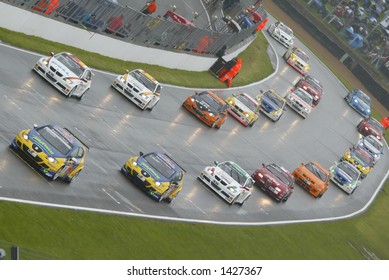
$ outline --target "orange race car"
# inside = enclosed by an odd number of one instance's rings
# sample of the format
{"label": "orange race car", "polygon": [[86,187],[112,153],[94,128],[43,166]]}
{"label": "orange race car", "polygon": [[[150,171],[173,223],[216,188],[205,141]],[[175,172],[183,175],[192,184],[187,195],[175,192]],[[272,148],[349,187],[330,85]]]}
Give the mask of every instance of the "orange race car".
{"label": "orange race car", "polygon": [[225,121],[227,117],[227,103],[217,95],[210,91],[205,91],[201,92],[195,92],[195,94],[187,98],[182,105],[185,108],[209,126],[212,127],[220,128]]}
{"label": "orange race car", "polygon": [[295,182],[306,190],[315,197],[319,198],[327,191],[329,184],[329,178],[330,180],[329,172],[318,163],[316,162],[311,162],[306,164],[302,163],[301,166],[296,168],[292,173],[295,178]]}

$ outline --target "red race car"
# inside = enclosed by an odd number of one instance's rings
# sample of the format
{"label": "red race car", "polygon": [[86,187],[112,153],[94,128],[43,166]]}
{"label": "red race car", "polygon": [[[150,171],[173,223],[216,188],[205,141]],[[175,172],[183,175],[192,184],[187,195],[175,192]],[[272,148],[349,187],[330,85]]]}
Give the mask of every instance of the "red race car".
{"label": "red race car", "polygon": [[252,175],[252,179],[253,178],[256,185],[266,192],[272,197],[279,202],[286,202],[292,194],[294,190],[294,184],[295,180],[292,174],[282,166],[273,163],[268,165],[262,164],[262,168],[257,169]]}
{"label": "red race car", "polygon": [[320,101],[323,95],[324,95],[323,86],[318,80],[313,77],[309,75],[306,76],[302,78],[296,83],[295,88],[301,88],[303,89],[311,95],[313,99],[313,104],[316,106]]}
{"label": "red race car", "polygon": [[358,132],[364,136],[372,135],[376,137],[379,141],[383,139],[384,129],[383,125],[378,121],[371,117],[367,117],[369,118],[362,119],[358,125],[357,126]]}

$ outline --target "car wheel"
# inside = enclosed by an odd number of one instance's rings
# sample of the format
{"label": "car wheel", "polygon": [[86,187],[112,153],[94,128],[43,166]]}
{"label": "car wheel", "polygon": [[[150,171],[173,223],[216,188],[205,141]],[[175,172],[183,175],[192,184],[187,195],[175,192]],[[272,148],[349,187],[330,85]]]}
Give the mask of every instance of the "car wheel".
{"label": "car wheel", "polygon": [[154,106],[149,109],[151,111],[152,111],[158,103],[159,101],[159,100],[153,105]]}
{"label": "car wheel", "polygon": [[242,205],[247,201],[250,196],[249,196],[245,198],[244,201],[243,200],[240,204],[240,206],[244,206]]}
{"label": "car wheel", "polygon": [[83,97],[88,90],[87,88],[82,94],[83,95],[78,96],[77,98],[80,100],[82,100]]}
{"label": "car wheel", "polygon": [[57,180],[59,176],[65,167],[66,166],[62,166],[59,170],[58,168],[58,171],[53,175],[52,180],[53,181]]}
{"label": "car wheel", "polygon": [[71,178],[67,178],[66,180],[68,183],[72,183],[74,181],[81,171],[80,169],[79,171],[74,174]]}
{"label": "car wheel", "polygon": [[67,96],[67,97],[71,97],[76,90],[77,88],[77,86],[73,87],[72,89]]}
{"label": "car wheel", "polygon": [[144,111],[148,108],[148,107],[151,101],[150,101],[144,106],[145,107],[141,109]]}
{"label": "car wheel", "polygon": [[178,194],[177,194],[171,198],[167,197],[169,198],[166,198],[166,200],[169,204],[170,203],[176,198]]}

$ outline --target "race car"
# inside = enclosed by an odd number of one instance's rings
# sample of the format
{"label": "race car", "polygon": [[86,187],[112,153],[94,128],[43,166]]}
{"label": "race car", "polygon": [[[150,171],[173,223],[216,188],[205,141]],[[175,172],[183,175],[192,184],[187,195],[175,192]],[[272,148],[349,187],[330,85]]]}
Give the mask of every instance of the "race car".
{"label": "race car", "polygon": [[10,148],[17,153],[20,157],[45,176],[52,180],[62,179],[70,183],[77,177],[84,167],[85,159],[88,148],[83,142],[67,129],[55,124],[40,126],[34,125],[34,129],[26,129],[19,132],[10,145]]}
{"label": "race car", "polygon": [[369,152],[363,148],[359,146],[355,146],[351,148],[350,149],[350,150],[346,152],[340,160],[341,161],[347,161],[356,166],[357,168],[361,173],[361,179],[365,178],[370,172],[373,165],[373,156],[369,154]]}
{"label": "race car", "polygon": [[300,49],[296,47],[292,47],[285,52],[283,56],[287,63],[297,70],[300,74],[305,75],[310,71],[309,58],[309,57],[305,52]]}
{"label": "race car", "polygon": [[348,162],[344,161],[336,164],[330,167],[330,180],[349,195],[353,193],[361,183],[361,174],[357,168],[352,164]]}
{"label": "race car", "polygon": [[298,89],[292,90],[287,94],[286,98],[286,103],[295,111],[299,114],[305,119],[311,112],[312,108],[314,107],[313,103],[313,99],[311,95],[301,88],[296,88]]}
{"label": "race car", "polygon": [[213,128],[213,127],[220,128],[227,118],[227,108],[228,106],[226,102],[216,94],[211,91],[204,91],[200,92],[197,92],[193,95],[188,97],[187,98],[182,105],[185,108],[190,112],[209,126]]}
{"label": "race car", "polygon": [[324,94],[323,85],[315,78],[309,75],[305,75],[307,76],[303,77],[296,83],[295,88],[301,88],[303,89],[310,94],[313,98],[313,103],[316,107]]}
{"label": "race car", "polygon": [[45,57],[41,57],[36,63],[33,69],[40,75],[53,85],[57,89],[62,93],[68,97],[72,96],[76,97],[81,100],[84,95],[91,87],[92,71],[80,60],[70,53],[66,52],[55,54],[52,51],[51,56]]}
{"label": "race car", "polygon": [[368,118],[362,119],[357,126],[358,132],[363,136],[373,135],[374,136],[379,140],[381,141],[383,139],[384,129],[383,125],[378,121],[375,118],[369,117]]}
{"label": "race car", "polygon": [[181,190],[182,190],[185,170],[169,156],[165,153],[157,152],[153,152],[146,154],[140,152],[139,156],[129,158],[121,168],[121,172],[149,195],[159,202],[164,200],[170,203],[175,199]]}
{"label": "race car", "polygon": [[364,117],[367,118],[370,116],[371,112],[371,101],[369,96],[361,90],[359,89],[354,89],[350,91],[349,91],[345,99],[349,105],[353,108],[360,114]]}
{"label": "race car", "polygon": [[208,166],[202,171],[198,177],[202,182],[214,191],[221,197],[226,201],[231,204],[238,204],[242,205],[248,200],[251,195],[252,190],[253,186],[253,181],[249,174],[244,170],[237,164],[231,161],[227,161],[220,163],[215,161],[213,166]]}
{"label": "race car", "polygon": [[327,190],[329,186],[330,175],[328,171],[317,162],[310,162],[305,164],[301,162],[301,166],[296,168],[292,173],[295,179],[295,182],[306,190],[312,195],[317,198],[322,197]]}
{"label": "race car", "polygon": [[293,175],[287,170],[283,167],[277,164],[273,163],[268,165],[262,164],[262,168],[259,168],[251,175],[254,180],[254,184],[258,186],[272,197],[279,202],[285,202],[289,199],[292,194],[294,190],[294,183],[295,181]]}
{"label": "race car", "polygon": [[361,138],[358,143],[357,146],[363,147],[365,149],[373,156],[373,166],[376,164],[383,154],[383,150],[384,148],[383,143],[374,136],[373,135],[369,135]]}
{"label": "race car", "polygon": [[152,110],[156,106],[160,99],[160,95],[162,87],[158,81],[145,71],[141,69],[137,69],[132,71],[126,70],[126,74],[117,76],[115,80],[113,81],[112,86],[114,88],[132,102],[136,105],[143,110],[147,109]]}
{"label": "race car", "polygon": [[232,97],[227,97],[226,101],[228,105],[227,110],[230,114],[245,126],[253,126],[258,119],[259,118],[258,114],[259,106],[257,100],[256,100],[245,93],[242,93],[237,95],[233,94]]}
{"label": "race car", "polygon": [[293,45],[293,41],[294,37],[292,29],[291,29],[283,23],[278,21],[272,24],[268,27],[267,31],[272,37],[278,41],[283,45],[288,48],[289,48]]}
{"label": "race car", "polygon": [[276,122],[280,119],[283,114],[285,110],[285,108],[286,100],[276,93],[274,92],[276,91],[269,89],[271,90],[265,91],[267,92],[260,91],[261,93],[256,97],[258,101],[260,111],[261,111],[272,120]]}

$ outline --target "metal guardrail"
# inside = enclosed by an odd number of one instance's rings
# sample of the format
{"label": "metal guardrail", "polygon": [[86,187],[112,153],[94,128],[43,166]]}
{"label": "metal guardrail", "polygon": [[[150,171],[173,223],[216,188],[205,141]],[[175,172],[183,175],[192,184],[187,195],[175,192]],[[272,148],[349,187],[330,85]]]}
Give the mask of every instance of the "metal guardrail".
{"label": "metal guardrail", "polygon": [[[144,14],[128,6],[124,7],[117,4],[109,0],[0,0],[2,2],[23,9],[69,24],[78,26],[87,30],[139,45],[179,52],[183,52],[205,56],[217,56],[220,50],[227,54],[237,49],[242,43],[255,37],[257,23],[250,27],[242,28],[239,30],[233,28],[234,26],[227,26],[223,32],[205,29],[170,21],[163,17],[155,17]],[[266,13],[261,7],[257,11],[263,18],[267,17]]]}

